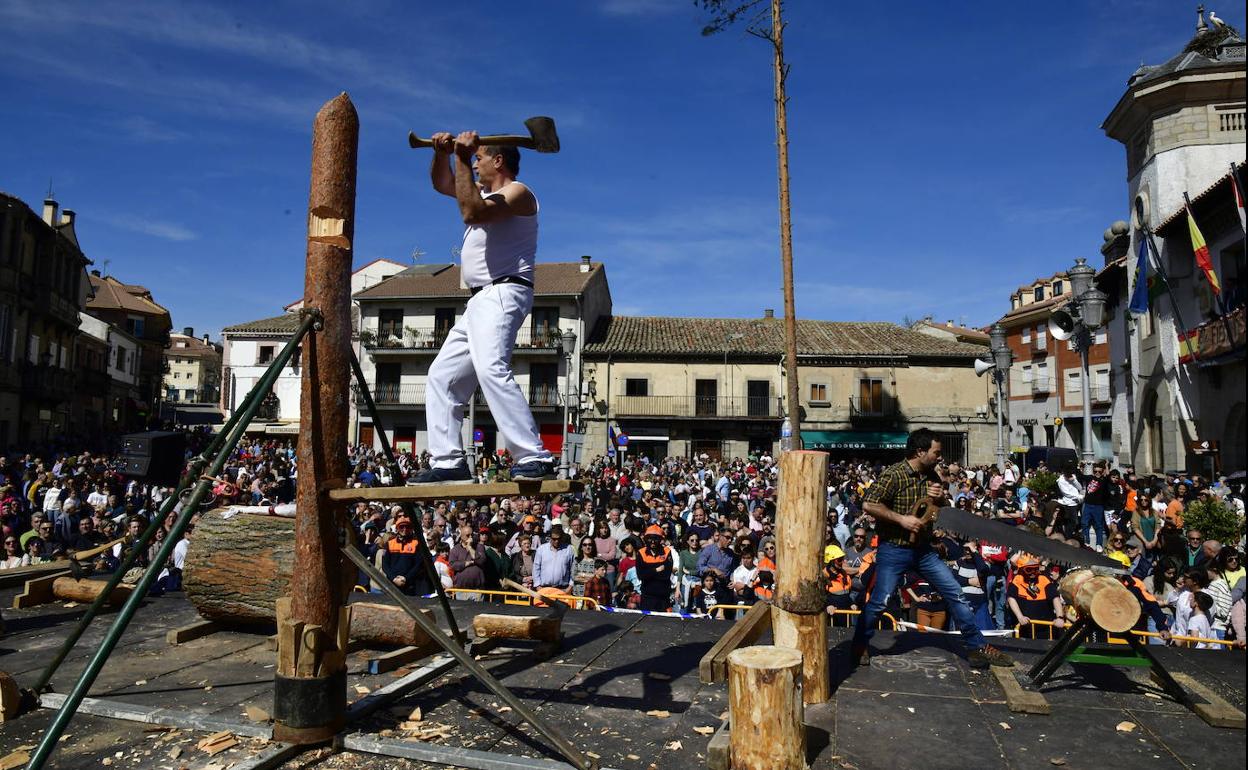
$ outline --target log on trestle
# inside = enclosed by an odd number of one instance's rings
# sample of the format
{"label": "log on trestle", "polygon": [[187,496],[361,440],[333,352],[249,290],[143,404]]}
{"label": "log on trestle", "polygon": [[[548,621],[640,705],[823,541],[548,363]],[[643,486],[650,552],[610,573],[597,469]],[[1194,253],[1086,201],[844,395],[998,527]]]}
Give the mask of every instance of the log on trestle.
{"label": "log on trestle", "polygon": [[[231,626],[267,626],[276,622],[276,600],[289,595],[294,563],[294,519],[288,517],[244,514],[226,517],[223,508],[202,515],[191,538],[183,573],[183,590],[203,618]],[[352,605],[350,639],[368,643],[402,646],[421,646],[430,640],[402,609],[391,605],[361,602]],[[354,574],[347,574],[343,581],[344,596],[354,582]]]}
{"label": "log on trestle", "polygon": [[1059,591],[1064,601],[1075,609],[1079,616],[1089,618],[1100,628],[1112,633],[1123,633],[1134,627],[1140,617],[1141,609],[1139,602],[1129,590],[1113,577],[1095,574],[1092,570],[1083,569],[1070,572],[1059,581]]}

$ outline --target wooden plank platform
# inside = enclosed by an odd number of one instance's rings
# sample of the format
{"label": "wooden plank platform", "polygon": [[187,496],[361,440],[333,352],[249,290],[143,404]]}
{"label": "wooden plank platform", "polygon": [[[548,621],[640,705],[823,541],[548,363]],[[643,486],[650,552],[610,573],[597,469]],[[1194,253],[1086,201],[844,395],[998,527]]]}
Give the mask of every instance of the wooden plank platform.
{"label": "wooden plank platform", "polygon": [[729,654],[738,648],[750,645],[766,631],[771,629],[771,603],[759,602],[754,605],[728,629],[709,651],[701,659],[699,665],[700,681],[705,684],[727,681],[727,659]]}
{"label": "wooden plank platform", "polygon": [[1015,663],[1014,668],[1006,668],[995,666],[990,667],[991,673],[1003,689],[1006,699],[1007,706],[1011,712],[1047,715],[1051,713],[1051,708],[1049,702],[1041,693],[1025,689],[1017,678],[1019,674],[1026,675],[1026,667],[1020,663]]}
{"label": "wooden plank platform", "polygon": [[505,482],[482,484],[466,483],[432,484],[386,487],[333,489],[328,493],[331,500],[342,502],[373,501],[391,503],[452,499],[466,499],[518,495],[530,496],[539,494],[548,495],[581,492],[585,483],[575,480],[544,480],[539,481]]}
{"label": "wooden plank platform", "polygon": [[1245,714],[1187,673],[1180,671],[1171,671],[1171,676],[1186,690],[1195,694],[1206,702],[1202,703],[1193,699],[1191,705],[1193,712],[1212,727],[1244,730],[1245,726]]}

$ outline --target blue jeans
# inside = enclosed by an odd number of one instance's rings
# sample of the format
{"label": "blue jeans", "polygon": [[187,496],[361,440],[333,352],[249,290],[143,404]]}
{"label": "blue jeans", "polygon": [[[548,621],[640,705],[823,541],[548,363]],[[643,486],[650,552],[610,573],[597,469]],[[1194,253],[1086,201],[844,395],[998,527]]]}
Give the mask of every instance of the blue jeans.
{"label": "blue jeans", "polygon": [[971,606],[976,624],[981,631],[988,630],[994,630],[998,628],[991,615],[988,602],[986,600],[978,603],[972,603]]}
{"label": "blue jeans", "polygon": [[968,647],[973,650],[984,648],[987,643],[975,620],[974,614],[951,570],[929,546],[909,548],[881,542],[877,552],[875,571],[875,582],[865,609],[858,618],[853,641],[855,645],[865,645],[874,632],[873,626],[884,611],[886,603],[892,595],[905,571],[917,570],[944,599],[952,617],[952,625],[960,631]]}
{"label": "blue jeans", "polygon": [[990,621],[994,622],[992,628],[1000,629],[1005,627],[1005,614],[1006,604],[1004,575],[988,574],[986,581],[985,598],[986,596],[985,611]]}
{"label": "blue jeans", "polygon": [[1085,503],[1082,508],[1080,531],[1083,537],[1085,545],[1091,547],[1093,543],[1091,537],[1092,531],[1094,528],[1097,536],[1096,544],[1103,548],[1106,541],[1106,528],[1104,512],[1104,506]]}

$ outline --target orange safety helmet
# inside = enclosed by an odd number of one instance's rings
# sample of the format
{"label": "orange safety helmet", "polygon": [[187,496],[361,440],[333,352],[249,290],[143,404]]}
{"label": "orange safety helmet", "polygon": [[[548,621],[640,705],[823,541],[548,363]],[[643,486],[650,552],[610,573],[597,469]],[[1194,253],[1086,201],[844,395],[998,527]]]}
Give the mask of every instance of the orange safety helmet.
{"label": "orange safety helmet", "polygon": [[666,534],[662,528],[655,524],[651,524],[644,532],[644,537],[648,537],[655,536],[661,538],[665,538]]}

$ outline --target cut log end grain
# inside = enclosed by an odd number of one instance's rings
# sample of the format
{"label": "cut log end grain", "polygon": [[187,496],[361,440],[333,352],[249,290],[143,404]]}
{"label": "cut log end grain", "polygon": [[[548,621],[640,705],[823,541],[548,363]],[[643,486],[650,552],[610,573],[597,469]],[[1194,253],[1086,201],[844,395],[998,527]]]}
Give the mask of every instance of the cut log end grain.
{"label": "cut log end grain", "polygon": [[476,637],[482,639],[515,639],[548,642],[558,642],[561,631],[561,619],[557,617],[533,616],[519,616],[484,613],[473,617],[473,630]]}
{"label": "cut log end grain", "polygon": [[802,654],[795,649],[775,646],[755,646],[736,650],[728,656],[731,766],[737,770],[805,770],[806,741],[803,724],[802,679]]}

